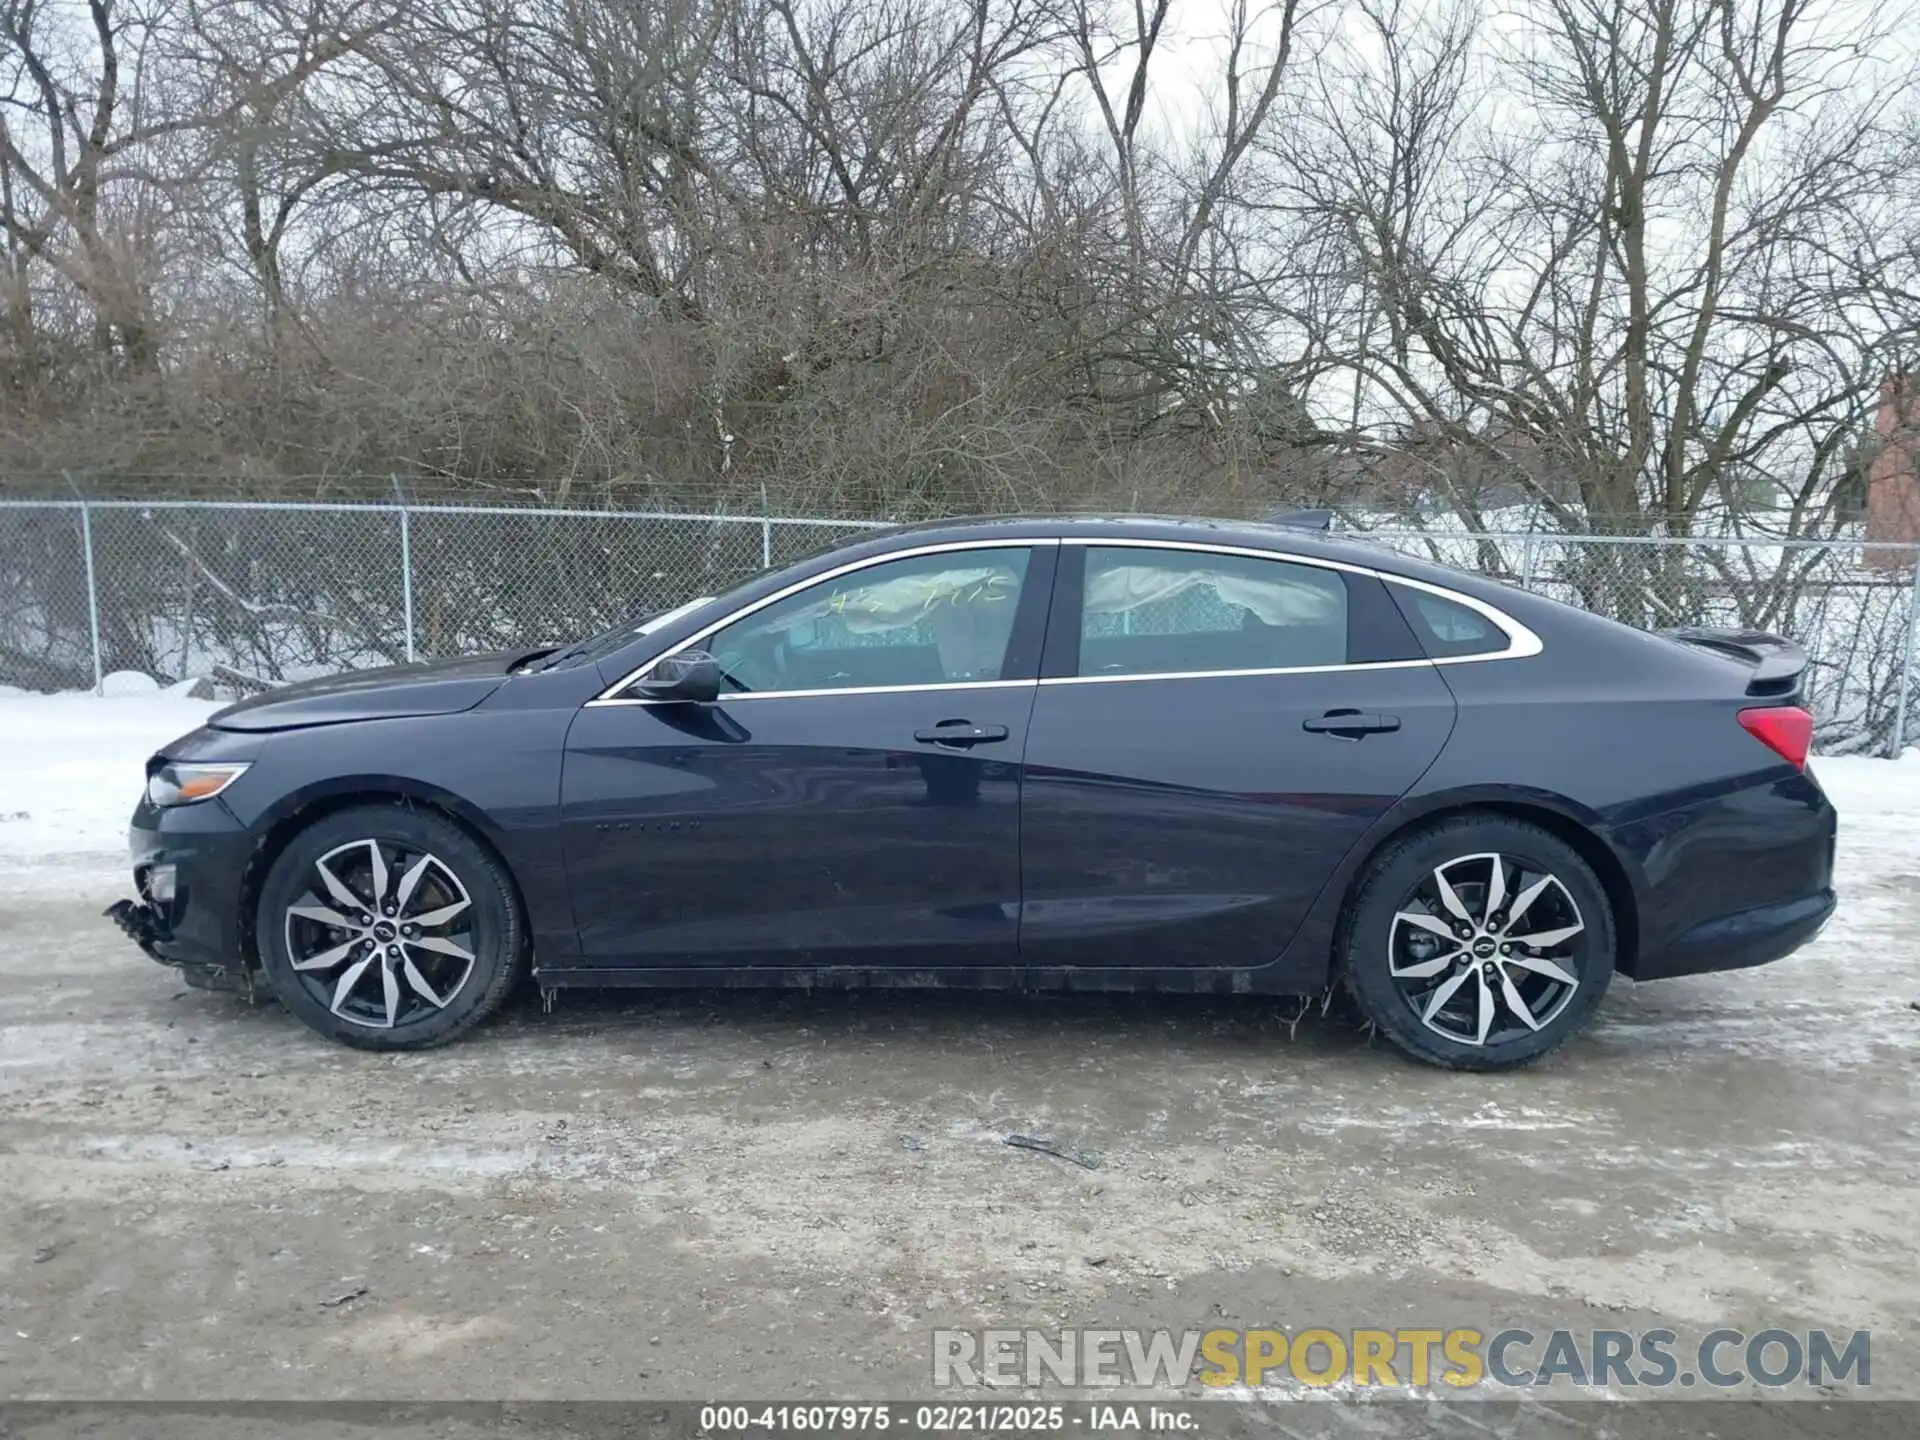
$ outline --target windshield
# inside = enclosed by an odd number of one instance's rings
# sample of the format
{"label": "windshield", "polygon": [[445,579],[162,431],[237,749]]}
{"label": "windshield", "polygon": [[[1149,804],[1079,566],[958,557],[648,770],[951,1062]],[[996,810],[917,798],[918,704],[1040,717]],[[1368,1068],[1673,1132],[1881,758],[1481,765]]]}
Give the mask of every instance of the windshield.
{"label": "windshield", "polygon": [[654,632],[712,602],[716,596],[702,596],[636,621],[630,619],[598,634],[559,649],[533,662],[528,668],[536,671],[589,663],[624,646],[633,640]]}
{"label": "windshield", "polygon": [[[609,629],[530,660],[521,670],[535,672],[595,662],[636,639],[652,633],[719,599],[725,599],[768,572],[762,571],[717,594],[698,597],[666,610],[622,622]],[[788,567],[872,538],[874,530],[861,530],[852,535],[838,535],[829,542],[783,563]]]}
{"label": "windshield", "polygon": [[710,596],[702,596],[647,619],[632,630],[633,637],[648,635],[711,602],[716,597]]}

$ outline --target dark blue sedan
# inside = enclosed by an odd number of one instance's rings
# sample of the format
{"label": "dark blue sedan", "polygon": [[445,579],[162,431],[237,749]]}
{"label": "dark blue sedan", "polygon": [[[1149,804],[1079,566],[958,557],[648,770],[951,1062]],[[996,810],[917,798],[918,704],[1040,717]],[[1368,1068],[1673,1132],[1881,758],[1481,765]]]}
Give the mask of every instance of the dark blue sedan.
{"label": "dark blue sedan", "polygon": [[1587,1022],[1616,971],[1638,980],[1766,964],[1805,944],[1832,913],[1835,813],[1804,765],[1812,723],[1797,701],[1806,656],[1777,637],[1716,630],[1650,635],[1484,579],[1285,527],[1168,519],[979,520],[884,532],[568,647],[383,670],[294,686],[228,708],[151,759],[131,835],[138,899],[111,912],[148,953],[203,985],[267,990],[319,1032],[367,1049],[446,1043],[489,1015],[530,970],[538,985],[891,984],[1298,994],[1342,985],[1382,1034],[1421,1060],[1466,1069],[1508,1068],[1548,1053]]}

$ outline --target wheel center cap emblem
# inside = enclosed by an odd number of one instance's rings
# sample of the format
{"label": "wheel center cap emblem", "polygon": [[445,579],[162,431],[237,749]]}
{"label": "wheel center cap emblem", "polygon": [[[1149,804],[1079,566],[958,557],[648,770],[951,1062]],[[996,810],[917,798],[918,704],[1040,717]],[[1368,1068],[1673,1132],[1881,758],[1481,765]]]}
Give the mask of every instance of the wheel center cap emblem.
{"label": "wheel center cap emblem", "polygon": [[1473,944],[1474,955],[1481,958],[1489,958],[1494,954],[1496,947],[1494,940],[1489,937],[1482,937]]}
{"label": "wheel center cap emblem", "polygon": [[390,941],[395,938],[396,930],[394,925],[384,920],[377,923],[374,927],[374,937],[381,941]]}

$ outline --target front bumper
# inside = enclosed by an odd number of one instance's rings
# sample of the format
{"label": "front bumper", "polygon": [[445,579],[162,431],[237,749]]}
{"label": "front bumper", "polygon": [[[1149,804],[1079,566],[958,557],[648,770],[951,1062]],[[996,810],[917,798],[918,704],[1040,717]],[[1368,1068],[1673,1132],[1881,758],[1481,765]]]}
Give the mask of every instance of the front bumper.
{"label": "front bumper", "polygon": [[152,958],[167,963],[157,948],[157,944],[166,934],[163,919],[151,904],[126,899],[114,902],[102,914],[112,921]]}
{"label": "front bumper", "polygon": [[[105,912],[152,960],[197,973],[198,978],[216,982],[220,976],[238,977],[247,965],[241,911],[246,870],[255,848],[253,837],[218,798],[191,805],[158,809],[143,799],[135,812],[129,834],[129,848],[138,899],[120,901]],[[172,895],[152,893],[149,880],[157,867],[173,868]]]}

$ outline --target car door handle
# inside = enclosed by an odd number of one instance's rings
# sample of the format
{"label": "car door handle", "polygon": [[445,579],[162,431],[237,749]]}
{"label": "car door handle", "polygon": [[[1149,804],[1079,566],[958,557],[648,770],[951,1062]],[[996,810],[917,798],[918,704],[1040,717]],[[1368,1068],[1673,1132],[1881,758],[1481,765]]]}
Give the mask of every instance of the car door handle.
{"label": "car door handle", "polygon": [[1401,722],[1398,716],[1354,710],[1335,710],[1303,721],[1302,728],[1308,732],[1328,733],[1345,738],[1357,739],[1367,734],[1399,731]]}
{"label": "car door handle", "polygon": [[975,745],[1005,741],[1011,734],[1007,726],[999,724],[975,724],[962,720],[944,722],[935,727],[917,730],[913,737],[919,742],[959,748],[969,748]]}

